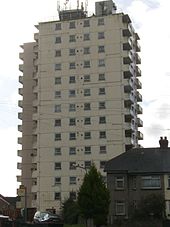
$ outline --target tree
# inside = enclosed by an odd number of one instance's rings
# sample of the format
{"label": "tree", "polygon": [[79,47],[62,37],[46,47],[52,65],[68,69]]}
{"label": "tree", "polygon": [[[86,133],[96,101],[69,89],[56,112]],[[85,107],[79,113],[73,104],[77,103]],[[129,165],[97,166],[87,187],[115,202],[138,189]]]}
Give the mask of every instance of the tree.
{"label": "tree", "polygon": [[110,195],[108,189],[107,189],[100,172],[98,172],[94,164],[93,164],[90,169],[85,175],[83,183],[81,187],[80,188],[78,195],[78,204],[82,215],[86,220],[91,219],[93,219],[95,225],[99,225],[106,224],[107,220],[107,216],[109,211]]}

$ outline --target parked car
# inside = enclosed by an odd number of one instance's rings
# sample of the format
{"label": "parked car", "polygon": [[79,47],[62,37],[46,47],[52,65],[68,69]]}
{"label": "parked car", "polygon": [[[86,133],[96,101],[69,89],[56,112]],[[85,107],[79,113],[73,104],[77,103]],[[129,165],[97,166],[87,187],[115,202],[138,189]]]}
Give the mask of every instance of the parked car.
{"label": "parked car", "polygon": [[63,222],[63,221],[60,215],[51,213],[46,211],[45,212],[37,211],[35,214],[33,219],[34,223],[55,223],[62,224]]}

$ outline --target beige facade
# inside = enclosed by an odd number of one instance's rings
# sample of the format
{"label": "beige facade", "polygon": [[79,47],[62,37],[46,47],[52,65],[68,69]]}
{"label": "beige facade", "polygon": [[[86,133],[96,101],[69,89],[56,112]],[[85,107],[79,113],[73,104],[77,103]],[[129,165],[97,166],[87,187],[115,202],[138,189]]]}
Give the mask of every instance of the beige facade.
{"label": "beige facade", "polygon": [[[73,20],[62,20],[39,23],[38,28],[39,32],[35,34],[35,43],[23,44],[24,52],[20,54],[24,61],[20,68],[24,75],[18,79],[23,83],[22,96],[22,112],[18,114],[22,122],[22,136],[19,140],[22,145],[22,150],[18,152],[22,159],[22,163],[18,164],[21,171],[21,183],[27,187],[28,205],[41,210],[52,208],[60,209],[61,201],[71,196],[75,197],[78,189],[82,182],[85,171],[93,161],[104,177],[103,167],[106,161],[122,152],[139,145],[138,140],[144,138],[137,127],[142,127],[143,123],[137,115],[142,113],[142,109],[138,103],[143,100],[138,90],[142,88],[139,79],[141,72],[136,64],[140,64],[138,36],[133,29],[128,15],[114,13],[109,15],[82,18],[80,17]],[[69,15],[76,11],[69,11]]]}

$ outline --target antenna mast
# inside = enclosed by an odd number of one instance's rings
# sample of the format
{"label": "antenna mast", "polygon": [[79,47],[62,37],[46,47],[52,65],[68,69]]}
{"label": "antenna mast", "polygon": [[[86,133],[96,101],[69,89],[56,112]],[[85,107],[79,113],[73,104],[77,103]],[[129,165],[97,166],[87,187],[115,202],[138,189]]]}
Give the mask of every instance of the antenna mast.
{"label": "antenna mast", "polygon": [[77,9],[79,9],[79,0],[77,0]]}
{"label": "antenna mast", "polygon": [[67,9],[67,5],[69,1],[70,0],[65,0],[64,6],[65,4],[65,11]]}
{"label": "antenna mast", "polygon": [[88,0],[85,0],[85,12],[87,13],[88,4]]}
{"label": "antenna mast", "polygon": [[59,15],[60,9],[60,0],[58,0],[57,3],[57,9]]}

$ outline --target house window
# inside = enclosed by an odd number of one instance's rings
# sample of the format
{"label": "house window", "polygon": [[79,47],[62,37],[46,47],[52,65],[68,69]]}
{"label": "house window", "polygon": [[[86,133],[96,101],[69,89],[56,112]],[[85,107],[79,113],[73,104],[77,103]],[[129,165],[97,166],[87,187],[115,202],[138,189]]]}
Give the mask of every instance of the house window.
{"label": "house window", "polygon": [[75,97],[76,95],[76,91],[74,90],[69,90],[69,97]]}
{"label": "house window", "polygon": [[85,161],[84,164],[85,169],[90,169],[91,165],[91,161]]}
{"label": "house window", "polygon": [[56,50],[55,53],[55,57],[61,57],[61,50]]}
{"label": "house window", "polygon": [[99,74],[98,80],[101,81],[105,81],[105,74],[103,73],[101,74]]}
{"label": "house window", "polygon": [[74,104],[69,104],[69,112],[75,112],[76,110],[76,105]]}
{"label": "house window", "polygon": [[100,161],[100,168],[103,169],[104,169],[106,162],[107,161]]}
{"label": "house window", "polygon": [[118,190],[123,190],[124,188],[124,177],[122,176],[119,176],[115,177],[115,189]]}
{"label": "house window", "polygon": [[55,63],[55,70],[57,71],[61,70],[61,63],[57,63],[56,65]]}
{"label": "house window", "polygon": [[90,34],[89,33],[85,33],[84,36],[84,41],[90,40]]}
{"label": "house window", "polygon": [[76,42],[76,36],[74,35],[70,35],[69,38],[69,42]]}
{"label": "house window", "polygon": [[84,68],[90,68],[90,62],[91,61],[88,60],[84,61]]}
{"label": "house window", "polygon": [[56,45],[57,43],[61,43],[61,37],[56,37],[55,40]]}
{"label": "house window", "polygon": [[99,124],[105,124],[106,122],[106,117],[104,116],[100,116],[99,119]]}
{"label": "house window", "polygon": [[105,146],[100,146],[100,154],[106,154],[107,150],[106,151],[106,146],[104,145]]}
{"label": "house window", "polygon": [[84,151],[85,154],[91,154],[91,147],[89,146],[85,146]]}
{"label": "house window", "polygon": [[105,60],[103,59],[99,59],[98,64],[99,67],[104,67],[105,65]]}
{"label": "house window", "polygon": [[104,39],[105,37],[104,32],[99,32],[98,35],[98,39]]}
{"label": "house window", "polygon": [[75,200],[76,200],[77,196],[76,197],[76,192],[72,191],[71,190],[69,197],[70,199]]}
{"label": "house window", "polygon": [[76,177],[75,176],[71,176],[70,179],[70,184],[76,184]]}
{"label": "house window", "polygon": [[98,53],[104,53],[105,51],[105,46],[98,46]]}
{"label": "house window", "polygon": [[59,104],[57,105],[55,105],[55,110],[54,108],[55,112],[61,112],[61,105]]}
{"label": "house window", "polygon": [[100,25],[104,25],[104,18],[100,18],[99,17],[98,22],[99,27]]}
{"label": "house window", "polygon": [[71,132],[70,134],[69,132],[69,140],[76,140],[76,133],[75,132]]}
{"label": "house window", "polygon": [[75,62],[71,62],[69,66],[70,69],[75,69],[76,67],[76,66]]}
{"label": "house window", "polygon": [[61,133],[55,133],[55,141],[60,141],[61,139]]}
{"label": "house window", "polygon": [[61,119],[55,119],[55,125],[56,127],[60,127],[61,125]]}
{"label": "house window", "polygon": [[91,110],[91,104],[89,103],[84,103],[84,110],[86,111],[87,110]]}
{"label": "house window", "polygon": [[70,76],[69,79],[69,83],[71,84],[76,82],[75,77],[76,76]]}
{"label": "house window", "polygon": [[125,215],[125,203],[126,202],[122,201],[117,200],[116,202],[115,200],[115,207],[116,215]]}
{"label": "house window", "polygon": [[90,82],[90,75],[84,75],[84,82]]}
{"label": "house window", "polygon": [[57,23],[55,26],[55,30],[61,30],[61,23]]}
{"label": "house window", "polygon": [[99,134],[99,138],[102,139],[102,138],[106,138],[106,131],[100,131]]}
{"label": "house window", "polygon": [[55,162],[55,167],[54,165],[55,170],[60,170],[61,168],[61,162]]}
{"label": "house window", "polygon": [[85,56],[86,54],[90,54],[90,47],[86,47],[85,46],[84,51]]}
{"label": "house window", "polygon": [[61,184],[61,177],[55,177],[55,181],[54,184],[56,185]]}
{"label": "house window", "polygon": [[76,153],[76,147],[70,147],[69,150],[69,154],[71,155],[75,155]]}
{"label": "house window", "polygon": [[91,118],[89,117],[85,117],[84,120],[84,125],[90,125],[91,123]]}
{"label": "house window", "polygon": [[99,107],[100,111],[101,109],[105,109],[105,102],[99,102]]}
{"label": "house window", "polygon": [[70,50],[69,48],[69,55],[72,56],[76,55],[76,53],[75,48],[71,48]]}
{"label": "house window", "polygon": [[56,147],[54,151],[54,155],[57,155],[55,156],[60,155],[61,155],[61,148],[60,147]]}
{"label": "house window", "polygon": [[55,84],[61,84],[61,77],[55,77]]}
{"label": "house window", "polygon": [[55,98],[61,98],[61,91],[55,91]]}
{"label": "house window", "polygon": [[88,20],[84,20],[84,27],[89,27],[90,25],[90,21]]}
{"label": "house window", "polygon": [[70,22],[69,27],[70,29],[74,29],[75,27],[75,21],[71,21],[73,22]]}
{"label": "house window", "polygon": [[142,189],[150,189],[157,188],[161,188],[161,181],[160,176],[142,176],[141,179],[141,183]]}
{"label": "house window", "polygon": [[69,121],[69,125],[71,126],[75,126],[76,124],[76,118],[70,118]]}
{"label": "house window", "polygon": [[99,88],[99,95],[105,95],[105,88]]}
{"label": "house window", "polygon": [[84,139],[91,139],[91,132],[84,132]]}
{"label": "house window", "polygon": [[55,192],[54,197],[55,200],[61,200],[61,193],[59,192]]}
{"label": "house window", "polygon": [[75,170],[76,168],[76,162],[70,162],[69,165],[69,169],[71,170]]}
{"label": "house window", "polygon": [[84,89],[84,96],[90,96],[91,94],[90,89]]}

